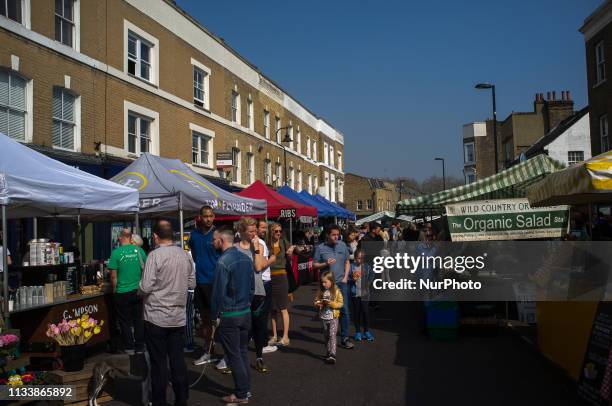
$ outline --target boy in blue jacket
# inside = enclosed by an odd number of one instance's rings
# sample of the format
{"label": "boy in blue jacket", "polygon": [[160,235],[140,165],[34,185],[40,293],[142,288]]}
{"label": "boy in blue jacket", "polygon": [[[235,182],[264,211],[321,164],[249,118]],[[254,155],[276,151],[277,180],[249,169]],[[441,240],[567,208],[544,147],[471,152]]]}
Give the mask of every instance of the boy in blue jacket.
{"label": "boy in blue jacket", "polygon": [[369,324],[370,320],[369,313],[370,288],[375,275],[370,265],[364,262],[364,255],[362,249],[357,249],[354,254],[354,262],[350,264],[349,279],[349,285],[350,299],[352,310],[353,320],[356,332],[354,338],[355,341],[362,341],[362,328],[363,330],[363,337],[368,341],[374,341],[373,335],[369,329]]}

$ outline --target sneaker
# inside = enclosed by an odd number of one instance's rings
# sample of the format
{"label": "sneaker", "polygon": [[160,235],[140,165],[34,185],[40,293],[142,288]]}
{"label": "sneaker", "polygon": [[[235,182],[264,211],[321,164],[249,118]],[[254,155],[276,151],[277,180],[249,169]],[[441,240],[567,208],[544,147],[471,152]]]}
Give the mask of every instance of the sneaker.
{"label": "sneaker", "polygon": [[210,362],[211,361],[211,357],[209,353],[205,352],[202,356],[194,361],[193,362],[194,365],[202,365]]}
{"label": "sneaker", "polygon": [[221,401],[225,403],[227,405],[233,405],[248,404],[249,400],[248,399],[248,393],[246,398],[242,399],[241,399],[237,397],[233,394],[229,395],[221,398]]}
{"label": "sneaker", "polygon": [[270,338],[268,342],[268,346],[276,346],[276,344],[278,340],[277,336],[274,336]]}
{"label": "sneaker", "polygon": [[341,346],[346,349],[353,349],[355,345],[350,342],[348,337],[341,339]]}
{"label": "sneaker", "polygon": [[374,337],[370,331],[369,330],[365,332],[364,335],[367,340],[367,341],[371,342],[374,341]]}
{"label": "sneaker", "polygon": [[358,333],[355,333],[354,337],[354,341],[359,342],[362,340],[362,336],[360,332],[356,332]]}
{"label": "sneaker", "polygon": [[290,345],[290,341],[288,338],[286,341],[280,340],[276,342],[276,346],[280,346],[287,347]]}
{"label": "sneaker", "polygon": [[270,353],[274,352],[278,350],[278,347],[274,345],[268,345],[262,349],[262,353],[267,354],[265,353]]}
{"label": "sneaker", "polygon": [[264,373],[268,372],[268,370],[264,363],[262,358],[258,358],[257,360],[256,358],[255,369],[259,372]]}
{"label": "sneaker", "polygon": [[336,359],[335,356],[331,355],[327,357],[325,361],[328,364],[334,364],[336,363]]}

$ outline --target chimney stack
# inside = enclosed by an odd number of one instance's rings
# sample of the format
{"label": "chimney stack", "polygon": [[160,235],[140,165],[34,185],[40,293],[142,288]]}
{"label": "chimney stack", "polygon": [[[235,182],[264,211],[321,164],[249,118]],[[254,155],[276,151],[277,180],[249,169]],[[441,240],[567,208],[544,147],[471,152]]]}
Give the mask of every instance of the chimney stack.
{"label": "chimney stack", "polygon": [[556,101],[556,91],[552,91],[552,100],[555,101]]}
{"label": "chimney stack", "polygon": [[570,96],[570,91],[568,90],[566,90],[566,99],[567,101],[571,101],[572,100]]}
{"label": "chimney stack", "polygon": [[549,90],[547,93],[547,100],[550,101],[551,99],[551,93]]}

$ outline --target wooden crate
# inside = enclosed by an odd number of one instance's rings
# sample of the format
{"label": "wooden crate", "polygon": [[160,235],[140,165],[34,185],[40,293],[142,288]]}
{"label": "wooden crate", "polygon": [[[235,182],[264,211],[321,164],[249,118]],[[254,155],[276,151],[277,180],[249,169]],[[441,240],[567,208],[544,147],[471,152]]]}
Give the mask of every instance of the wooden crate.
{"label": "wooden crate", "polygon": [[[67,372],[59,370],[49,372],[47,376],[47,382],[51,385],[68,385],[75,386],[75,397],[69,401],[63,402],[53,403],[54,405],[69,404],[74,406],[81,405],[87,405],[88,397],[88,391],[89,383],[92,377],[95,364],[95,362],[87,362],[82,371],[72,372]],[[102,392],[97,399],[98,403],[106,402],[113,399],[106,393]]]}

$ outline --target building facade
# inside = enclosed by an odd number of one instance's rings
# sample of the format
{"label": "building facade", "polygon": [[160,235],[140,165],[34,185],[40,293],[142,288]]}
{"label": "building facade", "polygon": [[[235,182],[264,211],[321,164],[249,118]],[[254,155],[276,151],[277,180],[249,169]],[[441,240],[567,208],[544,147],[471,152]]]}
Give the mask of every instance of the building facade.
{"label": "building facade", "polygon": [[[518,157],[536,142],[563,121],[574,114],[574,105],[569,91],[561,91],[561,98],[557,99],[556,91],[547,92],[547,98],[541,93],[536,93],[534,101],[534,107],[532,112],[512,112],[506,119],[497,122],[497,149],[498,171],[510,167]],[[493,120],[488,120],[484,122],[473,122],[463,126],[463,146],[465,183],[469,183],[495,174],[495,151],[493,139]]]}
{"label": "building facade", "polygon": [[346,189],[345,201],[346,207],[350,210],[356,213],[357,218],[362,218],[381,211],[394,211],[399,198],[398,192],[395,184],[378,179],[369,178],[350,173],[347,173],[345,177],[345,191]]}
{"label": "building facade", "polygon": [[[227,45],[169,0],[5,0],[0,10],[0,123],[0,132],[51,155],[85,166],[98,164],[113,169],[102,174],[108,178],[144,152],[182,160],[199,173],[212,179],[226,178],[233,186],[244,187],[257,179],[274,186],[288,185],[297,190],[323,193],[333,201],[344,201],[344,137],[338,130],[306,108]],[[216,167],[216,153],[231,153],[234,164],[228,174]],[[291,141],[284,142],[286,133]]]}
{"label": "building facade", "polygon": [[609,134],[609,121],[612,117],[612,83],[607,80],[609,76],[607,67],[606,56],[609,60],[612,56],[612,1],[607,0],[586,19],[579,31],[584,35],[586,56],[587,78],[590,114],[591,146],[593,155],[598,155],[611,149],[611,142]]}

